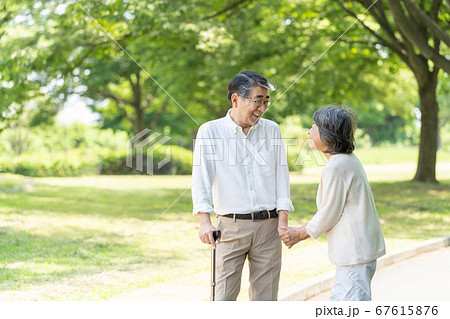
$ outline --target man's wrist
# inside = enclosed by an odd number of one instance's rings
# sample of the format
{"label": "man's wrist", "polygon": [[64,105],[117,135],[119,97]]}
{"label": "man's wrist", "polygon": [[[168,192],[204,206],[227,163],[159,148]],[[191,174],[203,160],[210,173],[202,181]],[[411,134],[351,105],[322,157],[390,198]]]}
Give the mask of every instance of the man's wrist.
{"label": "man's wrist", "polygon": [[285,210],[279,210],[278,213],[278,223],[279,227],[284,226],[282,227],[287,227],[288,225],[288,212]]}
{"label": "man's wrist", "polygon": [[206,226],[210,225],[212,226],[210,215],[209,213],[205,212],[199,212],[198,214],[200,222],[200,226]]}

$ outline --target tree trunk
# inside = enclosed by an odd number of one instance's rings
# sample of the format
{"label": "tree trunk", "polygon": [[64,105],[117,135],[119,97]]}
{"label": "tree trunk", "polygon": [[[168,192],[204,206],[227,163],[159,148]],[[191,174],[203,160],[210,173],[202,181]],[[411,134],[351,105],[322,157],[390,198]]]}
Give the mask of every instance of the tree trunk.
{"label": "tree trunk", "polygon": [[144,117],[144,107],[142,102],[141,89],[140,75],[140,71],[137,71],[136,75],[136,79],[134,82],[132,77],[130,76],[129,80],[133,94],[133,101],[132,105],[135,111],[135,119],[133,127],[135,135],[139,133],[145,128]]}
{"label": "tree trunk", "polygon": [[134,134],[137,134],[143,130],[144,130],[145,126],[144,121],[144,110],[138,105],[134,107],[135,111],[135,120],[133,124],[135,124],[133,126]]}
{"label": "tree trunk", "polygon": [[417,79],[418,81],[421,110],[421,128],[420,139],[419,156],[417,170],[413,181],[437,183],[436,176],[436,161],[438,138],[438,115],[439,111],[438,107],[436,94],[437,80],[437,72],[427,72],[427,78]]}

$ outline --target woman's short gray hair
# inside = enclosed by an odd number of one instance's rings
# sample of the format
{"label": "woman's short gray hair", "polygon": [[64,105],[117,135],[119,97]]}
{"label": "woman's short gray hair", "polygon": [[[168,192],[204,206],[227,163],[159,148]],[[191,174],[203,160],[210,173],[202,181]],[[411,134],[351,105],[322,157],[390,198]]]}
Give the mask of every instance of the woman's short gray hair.
{"label": "woman's short gray hair", "polygon": [[313,118],[315,123],[318,127],[321,139],[325,146],[327,146],[325,153],[337,154],[342,153],[347,154],[351,154],[355,148],[354,134],[357,126],[357,116],[355,112],[349,108],[332,105],[327,105],[322,107],[314,113]]}
{"label": "woman's short gray hair", "polygon": [[248,70],[244,70],[235,76],[230,82],[228,86],[228,98],[231,102],[231,96],[235,93],[243,99],[248,98],[251,90],[255,87],[260,86],[265,88],[271,91],[273,91],[277,88],[272,84],[262,75],[256,72]]}

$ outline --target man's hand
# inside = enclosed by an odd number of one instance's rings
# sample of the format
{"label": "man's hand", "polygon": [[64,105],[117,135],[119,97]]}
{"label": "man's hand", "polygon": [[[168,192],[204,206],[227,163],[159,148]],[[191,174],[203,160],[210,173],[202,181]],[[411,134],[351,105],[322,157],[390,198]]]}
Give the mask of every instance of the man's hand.
{"label": "man's hand", "polygon": [[308,238],[309,238],[309,234],[306,231],[304,226],[298,228],[296,227],[281,227],[281,232],[280,237],[285,245],[290,249],[293,246],[299,242]]}
{"label": "man's hand", "polygon": [[284,210],[279,210],[278,213],[279,217],[278,218],[278,231],[280,238],[283,232],[284,233],[283,227],[288,227],[288,212]]}
{"label": "man's hand", "polygon": [[[213,236],[213,232],[217,230],[214,226],[213,228],[211,221],[209,213],[200,213],[198,214],[200,221],[200,226],[199,237],[202,242],[207,244],[211,244],[215,250],[216,247],[216,243],[214,240]],[[219,237],[218,242],[220,242],[220,238]]]}

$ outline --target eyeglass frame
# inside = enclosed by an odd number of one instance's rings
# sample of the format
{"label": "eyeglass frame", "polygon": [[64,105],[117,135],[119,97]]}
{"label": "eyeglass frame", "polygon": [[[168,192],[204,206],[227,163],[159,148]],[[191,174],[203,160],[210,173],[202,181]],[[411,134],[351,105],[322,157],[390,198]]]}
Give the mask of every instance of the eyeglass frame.
{"label": "eyeglass frame", "polygon": [[[263,107],[268,108],[271,104],[272,101],[270,100],[259,100],[248,98],[244,98],[247,99],[255,103],[256,106],[258,107],[265,106]],[[263,103],[267,102],[267,105],[263,104]],[[259,106],[258,104],[259,102]]]}

